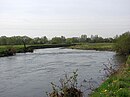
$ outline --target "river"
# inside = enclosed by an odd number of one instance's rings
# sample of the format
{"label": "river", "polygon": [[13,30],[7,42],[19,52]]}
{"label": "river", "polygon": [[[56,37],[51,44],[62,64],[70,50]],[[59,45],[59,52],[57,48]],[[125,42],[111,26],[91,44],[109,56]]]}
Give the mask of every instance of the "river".
{"label": "river", "polygon": [[25,53],[27,54],[21,53],[14,55],[16,56],[4,57],[0,58],[0,97],[46,97],[46,92],[50,92],[51,90],[51,84],[49,83],[53,82],[57,84],[59,83],[59,79],[63,77],[65,73],[70,74],[75,70],[78,69],[78,79],[79,83],[83,81],[84,79],[87,80],[91,79],[91,78],[98,83],[102,82],[101,81],[101,76],[105,74],[103,70],[104,68],[103,64],[108,64],[110,60],[112,63],[114,59],[114,65],[116,62],[116,65],[121,64],[122,61],[119,62],[119,57],[116,57],[115,52],[102,51],[86,50],[65,49],[59,48],[50,48],[48,49],[38,49],[33,52],[35,53]]}

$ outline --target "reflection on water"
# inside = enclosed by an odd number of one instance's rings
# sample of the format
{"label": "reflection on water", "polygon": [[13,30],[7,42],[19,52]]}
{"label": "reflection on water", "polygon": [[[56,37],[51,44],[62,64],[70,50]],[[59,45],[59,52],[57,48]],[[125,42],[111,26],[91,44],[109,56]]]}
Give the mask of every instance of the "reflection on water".
{"label": "reflection on water", "polygon": [[58,80],[66,73],[70,73],[77,69],[78,69],[79,78],[78,76],[79,83],[80,82],[84,79],[88,79],[93,78],[95,81],[100,82],[100,79],[97,79],[104,73],[99,71],[104,68],[102,64],[107,64],[109,60],[118,64],[122,64],[120,63],[124,61],[122,60],[121,60],[119,56],[116,56],[114,52],[100,51],[88,50],[90,51],[84,50],[76,50],[68,49],[53,48],[49,49],[43,49],[35,50],[35,53],[17,54],[16,56],[6,57],[0,58],[0,97],[46,97],[45,91],[50,91],[50,82],[54,82],[58,84]]}

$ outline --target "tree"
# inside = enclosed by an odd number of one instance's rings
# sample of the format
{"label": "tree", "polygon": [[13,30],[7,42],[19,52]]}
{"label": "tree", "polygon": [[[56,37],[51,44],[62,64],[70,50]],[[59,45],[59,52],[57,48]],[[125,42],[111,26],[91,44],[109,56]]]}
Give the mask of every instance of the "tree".
{"label": "tree", "polygon": [[37,37],[33,39],[33,44],[42,44],[42,42],[41,38]]}
{"label": "tree", "polygon": [[5,36],[1,36],[0,39],[0,45],[6,45],[7,43],[7,37]]}
{"label": "tree", "polygon": [[127,55],[130,54],[130,32],[128,32],[130,31],[126,32],[118,37],[116,40],[115,49],[116,52],[123,55]]}
{"label": "tree", "polygon": [[67,44],[79,43],[80,39],[77,37],[73,37],[71,38],[67,38],[66,41]]}
{"label": "tree", "polygon": [[41,43],[44,44],[48,43],[48,38],[45,36],[41,38]]}
{"label": "tree", "polygon": [[80,40],[80,42],[87,42],[87,35],[81,35]]}
{"label": "tree", "polygon": [[61,44],[62,42],[61,37],[53,37],[51,41],[52,44]]}
{"label": "tree", "polygon": [[54,37],[51,39],[51,43],[54,44],[64,44],[66,42],[66,38],[63,36],[59,37]]}
{"label": "tree", "polygon": [[63,44],[64,43],[66,42],[66,38],[63,36],[61,36],[61,40]]}

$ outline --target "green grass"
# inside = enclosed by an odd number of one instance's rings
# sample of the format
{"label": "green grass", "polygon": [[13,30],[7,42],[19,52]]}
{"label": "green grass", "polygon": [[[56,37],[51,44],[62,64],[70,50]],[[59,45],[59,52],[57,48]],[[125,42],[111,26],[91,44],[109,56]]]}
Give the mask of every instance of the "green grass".
{"label": "green grass", "polygon": [[[17,51],[24,48],[24,46],[22,45],[2,45],[4,46],[0,46],[0,52],[2,52],[8,49],[9,48],[13,48]],[[27,47],[29,46],[28,44]]]}
{"label": "green grass", "polygon": [[126,63],[129,64],[130,64],[130,57],[129,55]]}
{"label": "green grass", "polygon": [[102,84],[102,85],[93,92],[90,96],[91,97],[130,97],[130,67],[127,63],[126,65],[121,67],[116,73],[112,75],[103,83]]}
{"label": "green grass", "polygon": [[74,45],[72,44],[36,44],[32,45],[26,45],[27,48],[25,50],[24,45],[6,45],[0,46],[0,57],[7,56],[8,56],[8,52],[11,52],[8,50],[12,49],[14,53],[20,53],[29,52],[33,52],[34,49],[40,49],[45,48],[49,48],[62,47],[66,47]]}
{"label": "green grass", "polygon": [[4,51],[5,47],[6,46],[0,46],[0,52]]}
{"label": "green grass", "polygon": [[[13,55],[15,55],[15,53],[19,53],[22,52],[20,53],[24,52],[24,46],[22,45],[2,45],[4,46],[0,46],[0,57],[8,56]],[[29,46],[28,44],[27,47]]]}
{"label": "green grass", "polygon": [[69,48],[76,49],[89,50],[102,50],[100,51],[104,50],[107,50],[112,51],[113,49],[113,45],[115,44],[111,43],[85,43],[87,44],[83,44],[72,46]]}

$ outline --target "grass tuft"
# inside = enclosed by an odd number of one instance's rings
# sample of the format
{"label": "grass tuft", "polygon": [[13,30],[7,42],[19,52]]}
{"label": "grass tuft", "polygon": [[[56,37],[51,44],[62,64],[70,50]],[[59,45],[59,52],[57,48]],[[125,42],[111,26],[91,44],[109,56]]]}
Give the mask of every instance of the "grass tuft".
{"label": "grass tuft", "polygon": [[130,97],[130,66],[126,65],[122,66],[118,71],[118,72],[113,75],[112,75],[103,83],[102,84],[102,85],[93,92],[90,96],[91,97]]}

